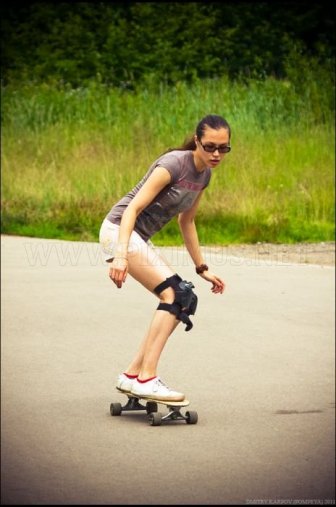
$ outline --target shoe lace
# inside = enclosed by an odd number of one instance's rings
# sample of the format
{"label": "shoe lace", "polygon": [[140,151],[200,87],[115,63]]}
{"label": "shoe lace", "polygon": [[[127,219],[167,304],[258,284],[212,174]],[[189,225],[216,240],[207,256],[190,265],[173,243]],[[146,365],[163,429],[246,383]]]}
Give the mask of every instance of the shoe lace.
{"label": "shoe lace", "polygon": [[171,390],[160,378],[156,378],[158,379],[155,381],[155,385],[156,383],[157,387],[160,387],[160,385],[164,387],[169,390]]}

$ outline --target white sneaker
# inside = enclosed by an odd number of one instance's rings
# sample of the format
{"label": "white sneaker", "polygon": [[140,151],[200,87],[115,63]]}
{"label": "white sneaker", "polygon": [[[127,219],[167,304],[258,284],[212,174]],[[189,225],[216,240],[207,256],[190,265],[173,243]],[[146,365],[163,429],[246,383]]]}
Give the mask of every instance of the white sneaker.
{"label": "white sneaker", "polygon": [[185,397],[184,393],[180,393],[172,390],[167,386],[163,383],[159,377],[155,377],[155,378],[151,380],[144,383],[139,382],[136,380],[133,384],[131,391],[132,394],[141,397],[167,401],[183,401]]}
{"label": "white sneaker", "polygon": [[121,392],[130,393],[133,385],[134,383],[137,379],[135,378],[131,379],[127,377],[124,373],[123,373],[118,376],[116,388]]}

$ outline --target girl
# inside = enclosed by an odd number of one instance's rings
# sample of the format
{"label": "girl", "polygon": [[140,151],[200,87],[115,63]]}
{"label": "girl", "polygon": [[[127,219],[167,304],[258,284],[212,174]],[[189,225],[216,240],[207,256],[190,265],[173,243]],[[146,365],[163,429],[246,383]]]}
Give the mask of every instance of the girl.
{"label": "girl", "polygon": [[129,274],[160,299],[160,303],[155,313],[148,332],[135,356],[125,371],[119,375],[116,386],[120,391],[142,397],[161,400],[181,401],[186,397],[183,393],[172,390],[156,375],[159,359],[167,340],[181,320],[186,324],[188,330],[193,326],[188,316],[195,313],[198,298],[192,291],[193,285],[181,279],[153,247],[149,239],[177,214],[178,222],[187,249],[195,265],[197,274],[212,285],[212,293],[221,295],[224,290],[224,282],[217,276],[211,272],[205,263],[201,253],[194,219],[204,190],[209,183],[212,171],[230,150],[230,127],[225,119],[217,115],[208,115],[198,123],[195,134],[182,147],[165,153],[155,160],[141,181],[110,210],[102,224],[99,237],[106,261],[110,263],[109,277],[120,290]]}

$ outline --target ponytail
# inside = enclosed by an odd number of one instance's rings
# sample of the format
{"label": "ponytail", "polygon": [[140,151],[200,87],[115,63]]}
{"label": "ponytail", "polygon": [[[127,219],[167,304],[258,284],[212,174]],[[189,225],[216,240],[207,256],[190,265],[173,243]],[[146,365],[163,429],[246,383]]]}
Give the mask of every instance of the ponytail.
{"label": "ponytail", "polygon": [[194,137],[194,135],[193,135],[186,138],[181,146],[173,148],[170,148],[164,152],[161,156],[172,151],[185,151],[189,150],[194,151],[196,148],[196,143]]}
{"label": "ponytail", "polygon": [[181,146],[177,148],[175,148],[175,150],[182,151],[186,150],[190,150],[194,151],[196,148],[196,143],[194,137],[194,135],[193,135],[186,138]]}

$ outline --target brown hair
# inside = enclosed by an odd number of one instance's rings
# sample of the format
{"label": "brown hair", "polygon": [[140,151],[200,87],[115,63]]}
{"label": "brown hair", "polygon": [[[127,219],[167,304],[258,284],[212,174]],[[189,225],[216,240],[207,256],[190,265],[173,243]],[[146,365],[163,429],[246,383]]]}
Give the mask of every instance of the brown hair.
{"label": "brown hair", "polygon": [[[199,141],[201,139],[207,126],[213,129],[219,130],[220,128],[224,128],[228,130],[230,137],[231,135],[231,130],[229,125],[227,121],[222,117],[218,115],[211,114],[204,117],[198,124],[196,128],[196,135]],[[176,148],[169,149],[166,153],[172,151],[177,150],[179,151],[190,150],[194,151],[196,149],[196,145],[194,137],[194,133],[193,135],[186,138],[181,146]]]}

